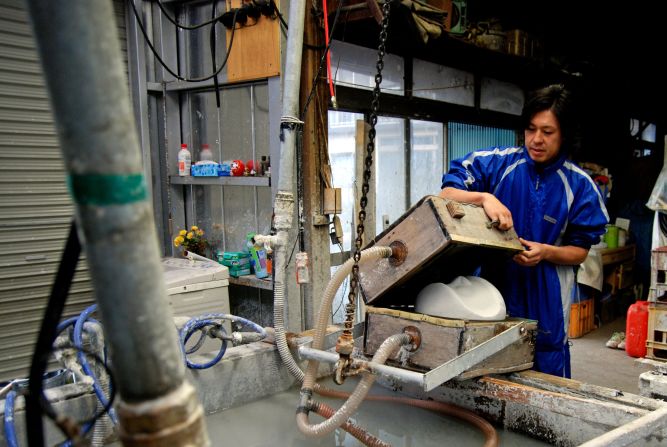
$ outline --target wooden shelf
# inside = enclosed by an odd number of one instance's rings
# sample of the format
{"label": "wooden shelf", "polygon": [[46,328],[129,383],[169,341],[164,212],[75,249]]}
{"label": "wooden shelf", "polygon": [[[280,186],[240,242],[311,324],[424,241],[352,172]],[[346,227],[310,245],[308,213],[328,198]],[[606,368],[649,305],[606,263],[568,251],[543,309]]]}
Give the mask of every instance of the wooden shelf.
{"label": "wooden shelf", "polygon": [[170,182],[173,184],[190,185],[210,185],[233,186],[254,186],[267,187],[271,186],[271,177],[262,176],[216,177],[175,176],[169,176]]}
{"label": "wooden shelf", "polygon": [[612,249],[602,249],[598,250],[601,255],[602,259],[602,264],[607,265],[635,259],[634,258],[635,254],[635,244],[627,245],[626,246]]}
{"label": "wooden shelf", "polygon": [[229,276],[229,283],[232,284],[241,286],[252,287],[267,290],[273,290],[273,283],[271,279],[260,279],[253,274],[251,275],[245,275],[237,277]]}

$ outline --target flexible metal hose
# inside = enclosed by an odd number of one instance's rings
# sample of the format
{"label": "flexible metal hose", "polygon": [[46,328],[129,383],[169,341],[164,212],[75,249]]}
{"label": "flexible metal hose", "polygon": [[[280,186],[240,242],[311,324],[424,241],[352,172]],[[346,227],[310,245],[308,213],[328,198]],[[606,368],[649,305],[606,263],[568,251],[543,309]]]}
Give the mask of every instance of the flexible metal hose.
{"label": "flexible metal hose", "polygon": [[[318,424],[312,425],[309,424],[307,412],[305,408],[300,408],[297,412],[297,425],[300,431],[307,436],[312,437],[321,437],[330,433],[345,422],[356,410],[368,393],[375,379],[373,374],[367,373],[363,377],[353,392],[348,399],[335,414],[328,419]],[[378,349],[373,357],[372,361],[378,363],[383,363],[400,347],[411,342],[411,337],[407,334],[396,334],[386,339]],[[310,395],[306,389],[302,388],[302,402]],[[310,372],[310,365],[314,361],[310,361],[308,371]]]}
{"label": "flexible metal hose", "polygon": [[[329,282],[325,290],[320,309],[316,323],[312,346],[313,349],[322,350],[323,346],[326,328],[329,320],[329,316],[335,294],[346,277],[350,274],[354,261],[353,259],[348,259],[335,273]],[[373,262],[382,258],[389,258],[392,254],[392,248],[381,246],[374,246],[361,252],[360,262]],[[302,389],[312,389],[315,385],[316,373],[319,362],[310,360],[308,366]]]}
{"label": "flexible metal hose", "polygon": [[[284,309],[285,303],[283,283],[276,281],[274,285],[274,323],[276,343],[280,356],[290,373],[300,382],[304,382],[306,376],[294,359],[287,343],[284,321]],[[354,261],[349,258],[335,273],[329,282],[324,293],[315,327],[315,332],[312,346],[316,349],[322,349],[325,332],[328,322],[330,309],[336,292],[344,280],[349,275]],[[391,256],[391,248],[375,246],[361,252],[361,262],[373,261]],[[310,361],[309,367],[316,371],[319,362]],[[309,382],[309,387],[317,386],[314,377]],[[276,250],[284,251],[283,245],[277,245]]]}

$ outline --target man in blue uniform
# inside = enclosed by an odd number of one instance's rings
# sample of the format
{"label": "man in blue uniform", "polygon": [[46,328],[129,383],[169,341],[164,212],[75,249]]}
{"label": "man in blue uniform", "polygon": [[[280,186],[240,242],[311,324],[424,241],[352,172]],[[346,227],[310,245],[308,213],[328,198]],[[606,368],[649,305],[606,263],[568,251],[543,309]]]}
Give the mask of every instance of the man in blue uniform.
{"label": "man in blue uniform", "polygon": [[449,172],[443,176],[441,196],[461,202],[473,203],[482,206],[490,219],[497,221],[500,229],[508,230],[513,226],[526,250],[503,264],[482,266],[481,275],[491,281],[502,293],[510,316],[539,320],[534,370],[570,378],[570,362],[567,334],[571,299],[575,282],[576,266],[583,262],[591,245],[598,243],[609,219],[601,194],[591,178],[569,158],[574,138],[573,110],[569,92],[562,85],[553,85],[531,93],[526,100],[522,115],[525,132],[525,145],[521,147],[493,148],[474,152],[461,159],[452,161]]}

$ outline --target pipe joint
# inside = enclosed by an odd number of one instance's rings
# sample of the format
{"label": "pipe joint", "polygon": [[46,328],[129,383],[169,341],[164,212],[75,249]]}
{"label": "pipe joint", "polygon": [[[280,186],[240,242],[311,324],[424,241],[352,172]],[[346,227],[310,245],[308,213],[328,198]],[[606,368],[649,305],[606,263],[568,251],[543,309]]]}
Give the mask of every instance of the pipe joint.
{"label": "pipe joint", "polygon": [[209,443],[205,425],[203,408],[199,402],[195,388],[189,383],[184,381],[178,388],[162,396],[136,403],[120,402],[118,406],[118,415],[121,423],[119,427],[119,436],[124,446],[128,447],[165,446],[183,447],[195,445],[208,447]]}
{"label": "pipe joint", "polygon": [[284,246],[285,244],[286,235],[283,231],[276,235],[267,235],[255,234],[254,239],[255,243],[266,246],[272,247]]}
{"label": "pipe joint", "polygon": [[308,414],[312,407],[312,397],[313,393],[312,389],[302,388],[300,394],[300,399],[298,407],[296,412],[297,414],[302,413],[308,415]]}

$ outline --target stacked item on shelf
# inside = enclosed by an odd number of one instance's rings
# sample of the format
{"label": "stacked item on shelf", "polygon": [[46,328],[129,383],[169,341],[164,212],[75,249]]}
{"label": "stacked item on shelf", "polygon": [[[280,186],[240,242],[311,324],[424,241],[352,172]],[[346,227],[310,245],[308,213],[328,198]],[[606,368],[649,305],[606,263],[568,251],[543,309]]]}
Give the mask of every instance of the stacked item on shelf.
{"label": "stacked item on shelf", "polygon": [[663,361],[667,360],[667,247],[660,247],[652,251],[651,283],[649,297],[649,308],[647,342],[646,340],[647,352],[646,357]]}

